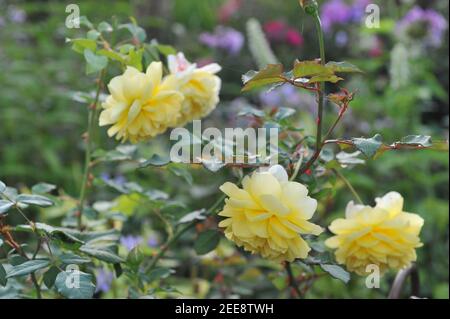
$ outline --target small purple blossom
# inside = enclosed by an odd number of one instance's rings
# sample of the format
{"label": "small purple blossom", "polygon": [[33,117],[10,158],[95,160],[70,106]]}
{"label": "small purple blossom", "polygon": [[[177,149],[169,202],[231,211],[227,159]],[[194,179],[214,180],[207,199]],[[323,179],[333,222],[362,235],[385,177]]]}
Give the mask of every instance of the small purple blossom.
{"label": "small purple blossom", "polygon": [[26,15],[25,11],[19,8],[14,6],[10,6],[8,9],[8,12],[9,20],[14,23],[20,24],[26,21]]}
{"label": "small purple blossom", "polygon": [[119,175],[112,177],[109,173],[103,172],[100,177],[105,183],[111,182],[118,185],[122,185],[126,183],[127,182],[126,178],[122,175]]}
{"label": "small purple blossom", "polygon": [[350,23],[356,23],[361,21],[364,16],[366,7],[372,2],[369,0],[354,0],[351,4],[347,4],[344,0],[332,0],[327,2],[322,6],[321,11],[321,18],[323,26],[324,31],[327,32],[331,31],[332,27],[336,25],[340,25]]}
{"label": "small purple blossom", "polygon": [[131,235],[121,236],[120,241],[121,245],[122,245],[129,251],[130,251],[137,246],[142,243],[142,237],[138,236]]}
{"label": "small purple blossom", "polygon": [[423,40],[425,44],[434,47],[439,47],[442,43],[443,36],[448,27],[448,21],[439,13],[432,9],[423,9],[419,6],[415,6],[401,19],[397,25],[397,33],[400,35],[406,35],[412,38]]}
{"label": "small purple blossom", "polygon": [[113,273],[109,271],[102,268],[100,269],[99,269],[96,275],[96,279],[97,283],[96,292],[101,292],[105,293],[109,291],[111,289],[111,285],[114,277]]}
{"label": "small purple blossom", "polygon": [[148,239],[147,240],[147,245],[152,248],[154,248],[158,246],[159,245],[159,241],[157,236],[155,235],[150,235]]}
{"label": "small purple blossom", "polygon": [[199,39],[200,42],[211,48],[215,48],[223,50],[227,52],[232,55],[238,54],[241,50],[244,44],[244,36],[238,31],[229,27],[219,26],[215,28],[214,33],[205,32],[200,34]]}
{"label": "small purple blossom", "polygon": [[304,93],[294,87],[290,85],[283,85],[268,92],[262,92],[259,97],[261,102],[264,106],[279,107],[290,107],[292,108],[305,107],[309,110],[310,108],[314,109],[315,102],[315,98],[310,94]]}

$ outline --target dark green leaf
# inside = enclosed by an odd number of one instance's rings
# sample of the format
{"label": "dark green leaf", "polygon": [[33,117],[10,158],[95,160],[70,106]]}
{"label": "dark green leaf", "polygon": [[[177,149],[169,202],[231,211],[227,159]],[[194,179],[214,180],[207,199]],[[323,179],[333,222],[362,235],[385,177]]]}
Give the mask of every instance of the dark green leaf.
{"label": "dark green leaf", "polygon": [[20,276],[27,275],[36,271],[40,269],[46,268],[50,263],[51,262],[47,259],[38,259],[34,260],[29,260],[21,264],[14,267],[8,272],[7,277],[8,278]]}
{"label": "dark green leaf", "polygon": [[46,286],[46,287],[50,289],[54,284],[57,276],[60,271],[57,267],[53,266],[48,269],[43,276],[43,280]]}
{"label": "dark green leaf", "polygon": [[72,253],[64,253],[59,256],[58,257],[62,263],[67,265],[72,264],[82,264],[91,262],[91,260]]}
{"label": "dark green leaf", "polygon": [[208,230],[199,234],[198,238],[197,239],[194,244],[194,248],[197,254],[199,255],[203,255],[208,253],[216,248],[219,243],[221,238],[220,233],[214,230]]}
{"label": "dark green leaf", "polygon": [[5,287],[7,283],[7,279],[6,277],[7,275],[5,270],[2,264],[0,264],[0,286],[1,286]]}
{"label": "dark green leaf", "polygon": [[147,281],[150,283],[156,280],[163,279],[169,277],[172,273],[176,272],[174,270],[166,268],[156,268],[150,272],[147,278]]}
{"label": "dark green leaf", "polygon": [[95,286],[92,281],[92,275],[78,271],[74,271],[73,273],[62,271],[57,276],[55,281],[55,285],[58,292],[59,293],[67,298],[72,299],[91,299],[95,291]]}

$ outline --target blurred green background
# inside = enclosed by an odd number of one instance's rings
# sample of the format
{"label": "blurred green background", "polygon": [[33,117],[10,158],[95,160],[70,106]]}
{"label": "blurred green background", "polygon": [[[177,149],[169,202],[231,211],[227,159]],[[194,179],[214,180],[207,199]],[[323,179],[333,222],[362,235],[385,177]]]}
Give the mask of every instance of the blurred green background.
{"label": "blurred green background", "polygon": [[[81,183],[83,152],[81,137],[86,127],[87,108],[71,98],[73,92],[93,90],[93,78],[84,75],[84,61],[65,44],[66,37],[74,38],[79,30],[65,28],[66,5],[74,1],[0,1],[0,179],[12,186],[29,186],[41,181],[57,184],[69,194],[76,196]],[[381,28],[370,29],[360,22],[364,11],[357,7],[362,1],[323,1],[322,15],[327,24],[325,35],[328,60],[349,60],[366,72],[348,81],[346,86],[358,92],[343,126],[335,133],[335,137],[371,136],[380,132],[388,144],[410,134],[430,135],[436,140],[448,140],[448,1],[371,1],[381,6]],[[279,91],[268,94],[240,94],[240,75],[272,58],[258,46],[258,32],[263,31],[270,42],[275,58],[287,65],[296,58],[311,59],[319,55],[312,23],[301,14],[296,0],[252,0],[236,1],[220,0],[76,1],[80,8],[80,13],[96,23],[114,17],[124,22],[133,15],[151,38],[172,45],[196,62],[216,61],[223,66],[221,104],[208,120],[220,126],[237,125],[235,117],[240,107],[251,104],[259,107],[288,106],[298,109],[296,121],[303,126],[312,127],[314,120],[310,100],[291,92]],[[449,246],[449,214],[448,153],[432,151],[405,152],[387,152],[382,157],[347,173],[348,177],[369,204],[374,198],[392,190],[400,192],[405,198],[406,210],[419,213],[426,221],[421,237],[425,245],[419,250],[418,267],[420,273],[422,297],[448,298]],[[161,177],[158,172],[136,172],[121,166],[120,172],[105,169],[97,174],[124,174],[127,178],[164,190],[195,208],[204,206],[200,201],[203,195],[209,202],[208,185],[216,186],[226,179],[225,175],[196,170],[192,172],[198,196],[179,188],[180,179],[176,177]],[[241,296],[276,297],[276,278],[262,278],[254,267],[258,262],[248,264],[237,263],[224,270],[230,285],[239,277]],[[362,280],[353,280],[349,287],[330,278],[320,278],[307,294],[308,298],[348,298],[385,297],[389,288],[385,285],[372,291],[365,288]],[[323,207],[326,223],[341,215],[351,195],[342,187]],[[216,271],[206,267],[200,277],[207,279],[212,287],[206,295],[215,297]],[[116,142],[106,139],[105,129],[99,133],[104,145],[112,149]],[[263,28],[258,31],[247,24],[250,18],[257,19]],[[429,12],[420,19],[410,13],[415,8]],[[161,145],[156,142],[143,146],[151,152]],[[389,273],[383,282],[391,282],[395,274]],[[446,23],[439,21],[430,12],[440,15]],[[327,107],[328,113],[333,113],[332,105]],[[100,193],[107,199],[108,193]]]}

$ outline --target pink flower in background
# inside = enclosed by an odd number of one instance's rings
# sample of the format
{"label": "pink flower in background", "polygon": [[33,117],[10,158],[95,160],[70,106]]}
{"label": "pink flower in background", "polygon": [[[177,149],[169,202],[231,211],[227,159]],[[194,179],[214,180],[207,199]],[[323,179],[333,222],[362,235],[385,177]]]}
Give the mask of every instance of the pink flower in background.
{"label": "pink flower in background", "polygon": [[304,40],[302,36],[296,29],[289,27],[285,22],[281,21],[271,21],[264,24],[263,28],[268,39],[273,42],[283,42],[290,45],[295,47],[303,45]]}
{"label": "pink flower in background", "polygon": [[292,28],[288,30],[286,34],[286,42],[291,45],[294,46],[300,46],[303,44],[304,40],[300,33],[294,29],[293,30]]}
{"label": "pink flower in background", "polygon": [[241,50],[243,46],[245,41],[244,37],[242,33],[230,27],[219,26],[215,28],[214,33],[205,32],[199,35],[199,41],[203,44],[211,48],[215,48],[223,50],[227,52],[232,55],[238,54]]}
{"label": "pink flower in background", "polygon": [[225,23],[229,21],[231,17],[235,15],[241,7],[243,2],[242,0],[228,0],[219,8],[218,13],[218,18],[221,23]]}

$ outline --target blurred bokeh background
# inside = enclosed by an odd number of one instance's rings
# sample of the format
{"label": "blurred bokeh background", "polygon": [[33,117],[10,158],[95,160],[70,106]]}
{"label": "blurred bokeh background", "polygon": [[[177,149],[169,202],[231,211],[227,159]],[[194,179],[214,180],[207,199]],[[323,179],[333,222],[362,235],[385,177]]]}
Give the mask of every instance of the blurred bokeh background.
{"label": "blurred bokeh background", "polygon": [[[448,1],[427,0],[319,0],[325,31],[327,58],[334,61],[347,60],[364,70],[364,74],[352,77],[345,85],[358,92],[344,123],[334,134],[338,137],[371,136],[381,132],[386,142],[393,142],[409,134],[431,135],[435,140],[448,140],[449,105],[448,100]],[[84,75],[82,58],[73,52],[65,42],[66,37],[73,38],[79,30],[65,28],[66,5],[75,1],[0,1],[0,179],[9,185],[24,187],[42,181],[56,184],[69,194],[76,196],[80,187],[83,161],[83,146],[81,138],[86,126],[87,107],[73,99],[74,92],[93,90],[93,78]],[[241,75],[268,62],[280,61],[289,66],[295,58],[312,59],[318,57],[318,47],[313,24],[300,12],[297,0],[197,0],[87,1],[77,0],[81,13],[95,23],[115,17],[124,22],[132,15],[147,32],[148,38],[172,45],[200,64],[215,61],[222,65],[223,86],[220,105],[208,120],[220,127],[242,125],[236,117],[239,110],[249,105],[263,108],[286,106],[297,109],[296,120],[300,125],[314,129],[314,98],[286,87],[260,94],[241,94]],[[446,152],[419,151],[415,152],[388,152],[378,159],[347,173],[348,177],[369,204],[376,197],[394,189],[404,195],[407,211],[419,213],[426,221],[421,236],[425,246],[419,250],[418,267],[420,274],[422,295],[431,298],[448,298],[449,248],[449,183],[449,158]],[[187,270],[179,281],[188,284],[194,275],[198,277],[198,296],[220,296],[223,277],[234,294],[246,297],[277,297],[277,276],[271,276],[259,270],[267,266],[257,260],[248,264],[238,259],[201,260],[196,275]],[[181,177],[163,175],[156,171],[137,172],[124,165],[117,167],[103,167],[97,172],[99,176],[137,180],[185,202],[192,208],[203,207],[217,188],[226,178],[226,173],[215,174],[199,169],[192,171],[194,187],[179,187]],[[329,278],[320,278],[307,293],[308,298],[348,298],[385,297],[389,287],[383,284],[381,289],[367,290],[362,281],[355,280],[348,286]],[[325,222],[342,215],[346,202],[352,198],[343,186],[322,208]],[[370,29],[364,23],[365,9],[369,3],[378,4],[381,9],[381,27]],[[131,219],[127,225],[129,233],[140,235],[139,224]],[[104,280],[104,293],[108,293],[108,273],[100,273],[97,280]],[[107,139],[104,130],[100,130],[100,136],[111,150],[116,142]],[[144,146],[150,154],[163,143],[155,142]],[[107,191],[98,190],[99,198],[111,198]],[[224,242],[221,254],[227,255],[231,247]],[[268,39],[271,49],[261,44],[261,36]],[[384,280],[391,282],[395,274],[388,274]],[[234,285],[232,280],[239,280],[240,285]]]}

